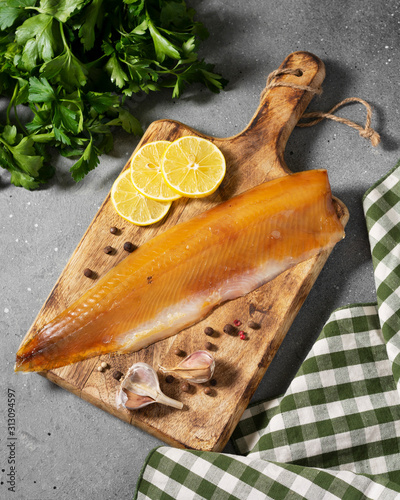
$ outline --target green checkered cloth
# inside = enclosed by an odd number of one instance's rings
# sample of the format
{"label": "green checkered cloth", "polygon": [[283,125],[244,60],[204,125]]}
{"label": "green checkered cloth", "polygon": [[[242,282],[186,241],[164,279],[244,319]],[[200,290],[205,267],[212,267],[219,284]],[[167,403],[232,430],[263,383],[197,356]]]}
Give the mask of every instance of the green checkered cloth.
{"label": "green checkered cloth", "polygon": [[247,499],[251,500],[264,499],[400,499],[400,393],[397,386],[400,378],[400,250],[400,163],[387,176],[369,190],[364,197],[364,208],[369,233],[377,290],[378,304],[356,304],[334,311],[285,394],[273,400],[251,405],[245,411],[232,437],[237,454],[229,454],[183,450],[165,446],[155,449],[148,456],[138,483],[135,499]]}
{"label": "green checkered cloth", "polygon": [[378,311],[383,335],[386,343],[389,360],[392,364],[395,381],[399,384],[400,376],[400,247],[400,161],[393,170],[366,193],[364,197],[364,207],[372,254],[372,259],[375,271],[375,279],[377,294]]}

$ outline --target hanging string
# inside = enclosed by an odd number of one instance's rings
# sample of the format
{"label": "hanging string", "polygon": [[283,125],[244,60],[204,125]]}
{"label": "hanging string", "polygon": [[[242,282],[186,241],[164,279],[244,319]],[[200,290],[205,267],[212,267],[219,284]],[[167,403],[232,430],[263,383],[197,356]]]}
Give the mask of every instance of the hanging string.
{"label": "hanging string", "polygon": [[288,82],[278,81],[274,81],[276,77],[282,75],[286,74],[290,74],[298,77],[302,76],[303,72],[299,69],[286,68],[281,70],[276,70],[270,73],[267,79],[266,87],[264,89],[261,94],[261,98],[262,100],[268,89],[280,86],[293,88],[296,89],[311,92],[315,94],[322,94],[322,88],[314,88],[309,86],[303,85],[299,85],[294,83]]}
{"label": "hanging string", "polygon": [[[353,97],[347,98],[334,106],[330,111],[326,112],[319,111],[304,113],[301,120],[308,119],[312,120],[308,122],[301,121],[296,125],[300,127],[309,127],[315,125],[325,118],[333,120],[337,122],[342,123],[351,127],[358,131],[360,136],[370,140],[371,144],[375,147],[380,143],[380,135],[375,130],[371,128],[372,109],[368,102],[360,98]],[[365,125],[363,127],[352,121],[345,118],[339,117],[333,114],[336,110],[343,106],[353,102],[357,102],[365,106],[367,110],[367,115]]]}
{"label": "hanging string", "polygon": [[[368,102],[360,98],[353,97],[345,99],[336,105],[327,112],[319,111],[304,113],[300,120],[311,120],[309,121],[299,121],[297,127],[310,127],[318,123],[324,119],[329,119],[349,126],[358,131],[360,136],[370,140],[371,144],[375,147],[380,143],[380,136],[375,130],[371,128],[372,109]],[[310,92],[314,94],[321,94],[322,89],[303,85],[299,85],[289,82],[275,81],[276,77],[281,75],[288,74],[298,76],[302,76],[303,72],[299,69],[293,69],[287,68],[273,71],[268,77],[266,86],[261,95],[261,99],[264,97],[267,90],[275,87],[282,86]],[[342,106],[356,102],[365,106],[367,113],[366,121],[364,127],[350,120],[332,114]]]}

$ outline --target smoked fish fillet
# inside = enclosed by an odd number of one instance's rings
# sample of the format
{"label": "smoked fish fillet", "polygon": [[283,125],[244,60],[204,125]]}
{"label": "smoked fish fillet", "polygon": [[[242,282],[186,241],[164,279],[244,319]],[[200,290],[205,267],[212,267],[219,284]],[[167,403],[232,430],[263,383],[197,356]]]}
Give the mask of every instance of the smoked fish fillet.
{"label": "smoked fish fillet", "polygon": [[284,176],[261,184],[187,221],[172,227],[141,246],[112,269],[79,299],[30,338],[22,342],[16,357],[15,371],[41,371],[53,369],[95,356],[113,352],[124,353],[136,351],[176,333],[200,320],[219,304],[251,292],[287,269],[333,246],[344,237],[344,230],[334,208],[326,170],[313,170]]}

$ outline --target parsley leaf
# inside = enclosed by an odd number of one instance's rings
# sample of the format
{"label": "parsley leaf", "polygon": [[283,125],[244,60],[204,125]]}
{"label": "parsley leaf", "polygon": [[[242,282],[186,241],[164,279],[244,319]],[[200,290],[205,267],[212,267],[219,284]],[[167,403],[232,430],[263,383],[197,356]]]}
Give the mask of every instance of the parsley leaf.
{"label": "parsley leaf", "polygon": [[79,160],[71,167],[70,171],[75,181],[79,181],[83,179],[85,175],[96,167],[99,163],[99,152],[97,148],[93,144],[92,137],[84,152]]}
{"label": "parsley leaf", "polygon": [[106,64],[105,68],[110,75],[111,80],[117,87],[122,88],[124,87],[125,83],[129,80],[127,75],[122,68],[116,54],[113,54]]}
{"label": "parsley leaf", "polygon": [[56,99],[56,95],[54,90],[46,78],[42,77],[40,79],[36,77],[32,77],[29,81],[29,102],[50,102]]}
{"label": "parsley leaf", "polygon": [[119,106],[119,97],[110,93],[104,93],[88,92],[85,97],[85,98],[89,105],[93,108],[95,112],[100,114],[106,112],[108,109]]}
{"label": "parsley leaf", "polygon": [[118,108],[118,117],[108,123],[108,125],[120,125],[126,132],[131,133],[138,135],[143,132],[139,121],[130,113],[126,109],[122,108]]}
{"label": "parsley leaf", "polygon": [[64,23],[70,18],[73,13],[83,6],[86,2],[86,0],[40,0],[40,6],[36,9],[43,14],[47,14],[55,18]]}
{"label": "parsley leaf", "polygon": [[36,0],[6,0],[1,2],[3,4],[0,9],[0,29],[3,30],[12,26],[17,19],[25,14],[25,8],[35,5]]}
{"label": "parsley leaf", "polygon": [[53,58],[56,47],[56,41],[53,32],[53,17],[44,14],[40,14],[29,18],[16,30],[16,41],[19,45],[24,47],[22,53],[22,61],[24,69],[31,70],[35,67],[37,60],[48,61]]}
{"label": "parsley leaf", "polygon": [[153,40],[156,54],[157,61],[162,62],[168,56],[175,59],[180,59],[180,54],[176,47],[163,36],[161,34],[149,18],[147,22],[150,33]]}
{"label": "parsley leaf", "polygon": [[41,68],[41,72],[44,77],[53,81],[64,85],[69,90],[82,87],[86,84],[88,71],[86,67],[74,56],[70,50],[66,49],[64,52],[52,60],[44,64]]}
{"label": "parsley leaf", "polygon": [[93,0],[87,7],[82,18],[82,23],[79,29],[79,36],[84,47],[85,51],[92,49],[95,43],[95,27],[101,24],[104,13],[103,0]]}

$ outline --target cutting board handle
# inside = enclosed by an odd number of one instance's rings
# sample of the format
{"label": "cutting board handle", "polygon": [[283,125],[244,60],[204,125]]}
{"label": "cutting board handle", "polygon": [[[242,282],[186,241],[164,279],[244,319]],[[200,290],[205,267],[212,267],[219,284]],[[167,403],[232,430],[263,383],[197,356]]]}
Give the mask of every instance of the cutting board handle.
{"label": "cutting board handle", "polygon": [[[275,86],[271,88],[267,86],[262,93],[260,104],[248,126],[235,138],[239,144],[242,140],[247,145],[252,144],[261,149],[265,159],[268,159],[269,169],[269,176],[274,177],[289,173],[283,158],[284,151],[288,138],[316,92],[308,90],[283,86]],[[299,75],[291,74],[284,74],[276,76],[272,82],[276,83],[282,82],[296,86],[305,86],[318,91],[325,77],[325,67],[322,61],[316,56],[308,52],[299,51],[289,54],[280,66],[279,70],[287,69],[300,70]],[[274,156],[277,160],[273,162],[275,171],[271,172],[271,160]]]}

